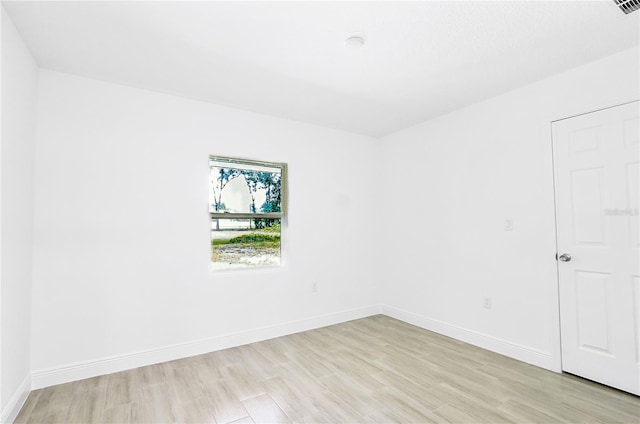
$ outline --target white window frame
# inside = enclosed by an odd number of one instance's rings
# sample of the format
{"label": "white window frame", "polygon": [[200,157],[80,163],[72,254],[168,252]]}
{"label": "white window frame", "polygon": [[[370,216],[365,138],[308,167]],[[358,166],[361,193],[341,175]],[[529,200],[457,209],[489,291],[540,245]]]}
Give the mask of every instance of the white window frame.
{"label": "white window frame", "polygon": [[[230,212],[226,211],[218,212],[213,212],[209,211],[209,217],[210,225],[217,219],[234,219],[238,220],[269,219],[278,219],[280,222],[280,257],[279,265],[270,265],[251,267],[234,267],[227,269],[223,269],[211,270],[215,273],[222,272],[250,272],[260,270],[270,270],[279,269],[284,266],[286,261],[285,254],[285,239],[284,232],[287,225],[288,193],[288,179],[287,164],[282,162],[270,162],[243,158],[209,155],[209,161],[219,162],[228,164],[229,168],[237,168],[237,165],[253,166],[280,169],[281,177],[281,195],[280,212],[258,212],[252,213]],[[211,172],[211,165],[209,165],[209,172]],[[213,187],[209,186],[209,192]]]}

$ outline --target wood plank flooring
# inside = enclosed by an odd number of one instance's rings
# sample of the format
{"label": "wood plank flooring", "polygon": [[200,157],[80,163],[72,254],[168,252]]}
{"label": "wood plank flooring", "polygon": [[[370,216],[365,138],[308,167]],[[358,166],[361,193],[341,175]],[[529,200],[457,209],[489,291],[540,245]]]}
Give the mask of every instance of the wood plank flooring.
{"label": "wood plank flooring", "polygon": [[574,376],[553,373],[383,316],[375,316],[324,328],[198,356],[140,368],[33,391],[17,418],[16,423],[415,423],[513,423],[640,423],[640,398]]}

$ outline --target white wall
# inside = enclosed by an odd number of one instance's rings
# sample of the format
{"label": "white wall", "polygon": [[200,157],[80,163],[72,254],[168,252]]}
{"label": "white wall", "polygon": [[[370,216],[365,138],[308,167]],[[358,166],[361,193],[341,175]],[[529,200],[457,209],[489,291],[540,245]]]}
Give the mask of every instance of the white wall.
{"label": "white wall", "polygon": [[4,9],[0,7],[2,31],[1,35],[2,47],[2,116],[1,144],[0,149],[1,167],[1,255],[0,282],[1,304],[0,401],[1,421],[10,420],[15,408],[19,407],[30,387],[30,340],[34,194],[35,119],[37,77],[37,66]]}
{"label": "white wall", "polygon": [[[400,248],[388,250],[385,299],[390,314],[557,371],[560,365],[559,349],[552,165],[551,121],[577,114],[639,99],[639,49],[632,49],[471,106],[386,137],[380,143],[380,158],[388,169],[394,170],[383,189],[391,195],[391,215],[388,226],[396,230],[385,236]],[[514,232],[502,231],[506,217],[514,218]],[[493,309],[482,309],[483,296],[492,296]]]}
{"label": "white wall", "polygon": [[[378,301],[374,252],[373,219],[362,214],[375,196],[366,182],[374,173],[372,139],[352,134],[54,72],[41,69],[39,85],[35,228],[36,232],[33,301],[33,338],[32,361],[35,387],[156,360],[211,349],[232,339],[246,341],[243,337],[227,338],[223,336],[274,326],[281,326],[255,335],[271,335],[371,313],[367,307]],[[208,163],[209,154],[288,162],[289,168],[289,220],[284,233],[287,264],[281,269],[240,271],[209,274]],[[319,282],[319,293],[310,292],[313,281]],[[163,354],[152,350],[174,345]],[[120,358],[142,352],[140,357]],[[174,346],[202,341],[182,348]],[[75,372],[74,364],[85,371]],[[315,319],[332,313],[336,316]]]}
{"label": "white wall", "polygon": [[[379,140],[142,90],[41,70],[39,84],[35,195],[35,233],[31,363],[36,387],[108,372],[316,326],[376,312],[369,306],[384,303],[386,313],[557,370],[559,362],[550,122],[555,119],[638,98],[638,50],[625,52],[466,108]],[[207,158],[211,154],[288,162],[290,195],[289,227],[284,231],[287,264],[281,269],[210,273],[208,269]],[[515,232],[501,231],[505,217],[514,218]],[[482,296],[492,296],[493,310],[482,309]],[[376,209],[385,213],[383,219],[362,215]],[[313,281],[320,282],[319,294],[309,290]]]}

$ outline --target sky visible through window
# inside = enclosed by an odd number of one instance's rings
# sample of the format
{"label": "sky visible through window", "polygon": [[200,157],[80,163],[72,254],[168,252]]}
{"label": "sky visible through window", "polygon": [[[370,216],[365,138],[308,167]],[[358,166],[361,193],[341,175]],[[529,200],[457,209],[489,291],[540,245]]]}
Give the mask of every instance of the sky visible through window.
{"label": "sky visible through window", "polygon": [[224,164],[214,161],[210,161],[210,178],[209,207],[211,212],[248,213],[273,212],[280,211],[280,200],[275,198],[280,192],[281,171],[277,168],[249,165],[245,166],[237,164]]}

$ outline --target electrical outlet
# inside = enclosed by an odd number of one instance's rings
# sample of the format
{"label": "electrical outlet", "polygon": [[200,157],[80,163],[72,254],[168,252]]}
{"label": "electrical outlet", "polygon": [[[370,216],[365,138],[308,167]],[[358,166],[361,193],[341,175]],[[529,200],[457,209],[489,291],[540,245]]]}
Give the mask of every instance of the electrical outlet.
{"label": "electrical outlet", "polygon": [[313,282],[311,287],[311,291],[315,293],[316,292],[318,292],[318,282]]}
{"label": "electrical outlet", "polygon": [[492,301],[491,297],[483,297],[483,307],[487,309],[491,309],[492,307]]}
{"label": "electrical outlet", "polygon": [[513,231],[513,218],[505,218],[504,221],[504,231]]}

